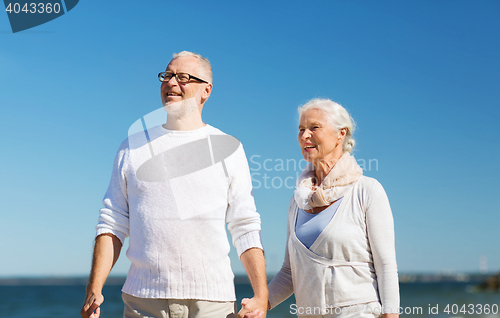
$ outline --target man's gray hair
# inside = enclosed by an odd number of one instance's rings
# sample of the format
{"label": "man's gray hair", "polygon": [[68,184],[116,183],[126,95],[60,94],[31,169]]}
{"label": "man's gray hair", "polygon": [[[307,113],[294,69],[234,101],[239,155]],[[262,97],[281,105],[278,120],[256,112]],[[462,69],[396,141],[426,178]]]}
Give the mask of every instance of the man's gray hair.
{"label": "man's gray hair", "polygon": [[351,153],[355,145],[355,141],[352,137],[355,129],[355,125],[354,121],[346,109],[339,104],[328,99],[320,99],[316,98],[311,100],[304,105],[298,108],[299,118],[304,114],[304,112],[310,109],[318,109],[323,111],[328,119],[328,121],[333,128],[338,131],[346,127],[346,135],[344,139],[343,146],[343,151]]}
{"label": "man's gray hair", "polygon": [[194,57],[198,59],[198,61],[201,71],[203,74],[204,78],[201,79],[203,79],[210,83],[213,81],[211,64],[210,64],[209,60],[205,58],[198,54],[191,52],[187,51],[183,51],[178,53],[174,53],[172,59],[175,59],[181,57]]}

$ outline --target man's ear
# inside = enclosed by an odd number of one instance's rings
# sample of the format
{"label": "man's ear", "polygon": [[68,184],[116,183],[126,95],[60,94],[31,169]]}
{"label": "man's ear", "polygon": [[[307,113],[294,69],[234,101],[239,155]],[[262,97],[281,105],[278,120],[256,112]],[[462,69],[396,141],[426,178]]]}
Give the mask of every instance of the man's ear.
{"label": "man's ear", "polygon": [[202,100],[206,101],[209,97],[211,93],[213,87],[214,86],[210,83],[206,85],[202,92],[201,99],[202,97]]}

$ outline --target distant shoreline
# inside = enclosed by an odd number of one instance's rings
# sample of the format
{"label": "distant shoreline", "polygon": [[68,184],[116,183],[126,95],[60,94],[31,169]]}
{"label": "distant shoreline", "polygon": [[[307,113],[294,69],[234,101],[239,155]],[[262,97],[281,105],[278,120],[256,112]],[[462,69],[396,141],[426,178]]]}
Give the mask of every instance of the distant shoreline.
{"label": "distant shoreline", "polygon": [[[62,277],[50,276],[28,276],[24,277],[0,277],[0,286],[46,286],[79,285],[86,286],[89,277],[77,276],[66,276]],[[444,274],[421,274],[399,274],[399,280],[401,284],[414,283],[440,283],[445,282],[470,283],[474,284],[483,282],[495,273],[482,274],[476,273]],[[106,285],[123,285],[126,278],[125,276],[111,276],[106,280]],[[249,284],[248,276],[238,275],[234,278],[235,284]],[[273,275],[268,275],[268,282],[275,276]]]}

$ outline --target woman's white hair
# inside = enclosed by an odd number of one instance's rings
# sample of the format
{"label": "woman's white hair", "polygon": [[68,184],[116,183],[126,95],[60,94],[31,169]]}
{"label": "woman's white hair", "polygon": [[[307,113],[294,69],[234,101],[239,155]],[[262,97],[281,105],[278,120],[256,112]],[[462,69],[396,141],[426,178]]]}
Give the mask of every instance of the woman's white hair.
{"label": "woman's white hair", "polygon": [[318,109],[324,112],[328,119],[328,121],[335,130],[335,131],[339,131],[344,128],[346,129],[346,135],[344,139],[343,146],[343,151],[351,153],[355,145],[355,141],[352,137],[355,129],[355,125],[354,121],[350,115],[345,108],[338,104],[328,99],[320,99],[316,98],[311,100],[302,106],[298,108],[299,118],[304,114],[304,112],[310,109]]}
{"label": "woman's white hair", "polygon": [[211,64],[210,64],[209,60],[205,58],[198,54],[191,52],[187,51],[183,51],[178,53],[174,53],[172,59],[175,59],[181,57],[194,57],[198,59],[199,66],[202,72],[205,77],[206,78],[202,78],[211,84],[213,80]]}

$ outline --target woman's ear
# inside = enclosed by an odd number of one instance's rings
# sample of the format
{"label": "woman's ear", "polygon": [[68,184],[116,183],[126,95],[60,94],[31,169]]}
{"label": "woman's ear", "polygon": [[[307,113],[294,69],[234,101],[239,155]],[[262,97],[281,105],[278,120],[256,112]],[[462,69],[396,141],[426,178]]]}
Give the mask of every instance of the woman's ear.
{"label": "woman's ear", "polygon": [[343,128],[339,130],[338,140],[339,139],[340,141],[340,139],[344,139],[346,135],[347,131],[347,128]]}

